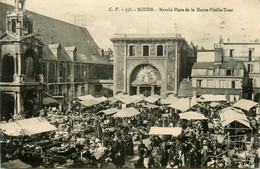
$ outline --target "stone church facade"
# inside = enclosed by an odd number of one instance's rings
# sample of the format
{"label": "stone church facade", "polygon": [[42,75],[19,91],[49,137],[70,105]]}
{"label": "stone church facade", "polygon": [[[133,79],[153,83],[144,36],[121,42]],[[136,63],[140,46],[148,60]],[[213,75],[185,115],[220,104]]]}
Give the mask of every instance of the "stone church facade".
{"label": "stone church facade", "polygon": [[123,93],[134,95],[143,94],[147,96],[155,94],[162,95],[166,95],[170,93],[177,94],[181,80],[187,76],[189,72],[187,69],[188,59],[188,52],[189,46],[185,40],[180,34],[143,35],[133,34],[116,34],[111,40],[114,46],[114,86],[114,94]]}

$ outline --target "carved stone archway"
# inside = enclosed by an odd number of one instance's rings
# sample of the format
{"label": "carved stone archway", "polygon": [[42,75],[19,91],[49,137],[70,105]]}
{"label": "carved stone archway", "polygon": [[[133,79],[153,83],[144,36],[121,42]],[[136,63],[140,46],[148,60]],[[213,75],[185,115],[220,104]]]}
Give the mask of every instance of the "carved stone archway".
{"label": "carved stone archway", "polygon": [[142,65],[150,65],[158,70],[160,74],[161,80],[163,82],[167,81],[166,80],[166,73],[163,67],[164,66],[157,63],[154,61],[149,61],[149,63],[145,63],[141,60],[134,63],[135,64],[130,64],[130,65],[127,69],[127,92],[130,92],[131,82],[131,77],[134,70],[138,67]]}

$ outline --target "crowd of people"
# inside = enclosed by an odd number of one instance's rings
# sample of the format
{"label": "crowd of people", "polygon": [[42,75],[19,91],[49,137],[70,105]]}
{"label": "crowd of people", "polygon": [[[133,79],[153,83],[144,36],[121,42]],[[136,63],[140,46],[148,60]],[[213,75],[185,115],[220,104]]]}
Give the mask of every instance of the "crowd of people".
{"label": "crowd of people", "polygon": [[[252,132],[245,131],[241,128],[237,130],[226,130],[219,122],[219,112],[224,108],[228,107],[229,103],[223,102],[217,106],[211,107],[209,103],[201,103],[192,107],[188,110],[198,112],[206,116],[208,120],[190,120],[180,119],[179,111],[170,108],[157,102],[155,104],[159,107],[149,108],[145,107],[148,103],[143,101],[129,105],[139,111],[141,114],[126,118],[122,118],[114,117],[112,113],[108,115],[102,112],[107,109],[115,108],[122,109],[122,104],[117,102],[112,104],[108,101],[99,104],[91,107],[86,107],[82,105],[75,99],[66,111],[54,110],[51,108],[46,108],[37,115],[47,119],[49,123],[55,126],[57,130],[34,136],[24,136],[14,137],[8,136],[1,132],[1,161],[6,162],[17,159],[32,165],[34,167],[81,167],[124,168],[177,168],[181,167],[194,168],[204,167],[227,168],[258,167],[259,162],[258,124],[254,114],[250,119],[257,122],[251,124]],[[182,127],[182,132],[178,136],[164,135],[150,135],[149,133],[151,126],[164,127]]]}

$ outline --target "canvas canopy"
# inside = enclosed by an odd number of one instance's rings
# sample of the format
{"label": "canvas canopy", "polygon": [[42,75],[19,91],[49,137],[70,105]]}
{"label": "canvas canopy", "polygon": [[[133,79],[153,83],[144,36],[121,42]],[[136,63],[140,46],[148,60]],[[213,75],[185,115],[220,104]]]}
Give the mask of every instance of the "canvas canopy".
{"label": "canvas canopy", "polygon": [[93,99],[97,101],[100,102],[104,102],[108,100],[106,97],[102,96],[103,97],[95,98]]}
{"label": "canvas canopy", "polygon": [[151,104],[146,105],[142,106],[145,107],[149,109],[152,109],[159,108],[159,106]]}
{"label": "canvas canopy", "polygon": [[255,107],[258,103],[252,101],[250,100],[242,99],[240,100],[231,106],[235,107],[248,111],[253,107]]}
{"label": "canvas canopy", "polygon": [[124,109],[123,109],[119,111],[115,114],[111,117],[130,117],[135,116],[140,114],[140,112],[134,108],[132,107]]}
{"label": "canvas canopy", "polygon": [[108,100],[109,101],[113,104],[120,101],[118,100],[120,99],[118,99],[114,97],[109,97]]}
{"label": "canvas canopy", "polygon": [[226,96],[227,95],[216,95],[210,94],[206,94],[201,96],[200,95],[199,101],[204,102],[221,101],[227,101]]}
{"label": "canvas canopy", "polygon": [[230,109],[225,111],[221,113],[220,114],[221,122],[223,127],[224,127],[231,123],[236,122],[240,123],[247,127],[251,129],[250,123],[245,114],[244,115],[242,111],[242,113],[236,109]]}
{"label": "canvas canopy", "polygon": [[167,127],[151,127],[149,134],[150,135],[171,135],[176,137],[180,135],[182,131],[182,128],[180,127],[173,127],[175,128]]}
{"label": "canvas canopy", "polygon": [[56,127],[52,125],[44,118],[39,117],[37,118],[33,118],[21,120],[16,121],[17,124],[22,127],[25,134],[27,135],[31,135],[38,134],[42,133],[56,130]]}
{"label": "canvas canopy", "polygon": [[115,98],[120,100],[122,103],[126,104],[130,104],[134,102],[135,102],[135,98],[134,100],[131,96],[127,95],[118,95],[113,97],[115,97]]}
{"label": "canvas canopy", "polygon": [[189,112],[181,113],[179,114],[180,118],[180,119],[193,120],[206,120],[207,119],[203,114],[196,112],[191,111]]}
{"label": "canvas canopy", "polygon": [[120,110],[116,108],[110,108],[112,109],[108,109],[101,111],[106,115],[111,115],[116,113]]}
{"label": "canvas canopy", "polygon": [[229,119],[221,122],[223,127],[224,127],[233,122],[237,122],[242,124],[251,129],[250,123],[241,119]]}
{"label": "canvas canopy", "polygon": [[87,100],[81,101],[80,102],[81,104],[86,107],[89,107],[99,104],[100,102],[94,99],[93,99],[86,101]]}
{"label": "canvas canopy", "polygon": [[90,100],[96,98],[94,96],[90,95],[87,95],[83,96],[77,97],[78,99],[83,101],[86,100],[84,101]]}
{"label": "canvas canopy", "polygon": [[10,123],[1,124],[0,127],[5,134],[12,136],[28,135],[30,135],[28,136],[42,133],[56,130],[56,127],[52,125],[44,118],[39,117],[37,118],[32,118],[28,119],[20,120]]}
{"label": "canvas canopy", "polygon": [[154,103],[160,99],[156,96],[154,95],[152,96],[150,96],[144,99],[144,101],[151,103]]}
{"label": "canvas canopy", "polygon": [[13,122],[8,123],[0,124],[0,128],[4,134],[5,133],[6,135],[13,136],[18,136],[25,135],[21,126],[20,127],[17,123]]}
{"label": "canvas canopy", "polygon": [[133,95],[132,98],[136,101],[134,102],[139,102],[144,100],[146,97],[142,94],[138,95]]}
{"label": "canvas canopy", "polygon": [[173,96],[172,97],[168,97],[168,98],[161,99],[160,103],[163,104],[168,104],[169,105],[174,103],[178,101],[179,99]]}
{"label": "canvas canopy", "polygon": [[193,106],[197,104],[196,100],[195,99],[195,98],[190,99],[188,98],[183,98],[181,99],[180,99],[176,102],[168,106],[169,107],[174,108],[183,112],[186,111]]}
{"label": "canvas canopy", "polygon": [[241,119],[245,121],[248,121],[249,122],[246,116],[246,115],[243,114],[243,113],[235,111],[236,110],[231,109],[229,110],[228,110],[219,114],[221,119],[221,121],[223,121],[231,119]]}
{"label": "canvas canopy", "polygon": [[228,106],[230,107],[227,107],[221,110],[221,113],[231,110],[232,110],[238,113],[244,114],[244,112],[240,109],[234,107]]}

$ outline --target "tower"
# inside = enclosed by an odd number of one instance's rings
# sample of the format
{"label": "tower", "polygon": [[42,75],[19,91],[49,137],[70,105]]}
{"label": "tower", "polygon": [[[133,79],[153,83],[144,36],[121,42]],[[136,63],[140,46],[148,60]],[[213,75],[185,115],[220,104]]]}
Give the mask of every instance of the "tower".
{"label": "tower", "polygon": [[33,34],[33,20],[31,16],[25,11],[25,0],[15,0],[15,7],[13,11],[7,11],[6,18],[6,32],[0,36],[0,63],[1,67],[0,74],[0,84],[1,92],[0,90],[1,112],[1,118],[6,117],[5,119],[9,119],[13,114],[29,112],[30,113],[37,111],[41,107],[42,99],[42,71],[40,61],[42,54],[43,43]]}
{"label": "tower", "polygon": [[24,8],[25,4],[25,0],[15,0],[15,10],[8,13],[6,17],[6,31],[10,34],[14,36],[18,39],[21,39],[21,37],[32,34],[33,32],[33,22],[32,17],[27,14]]}

